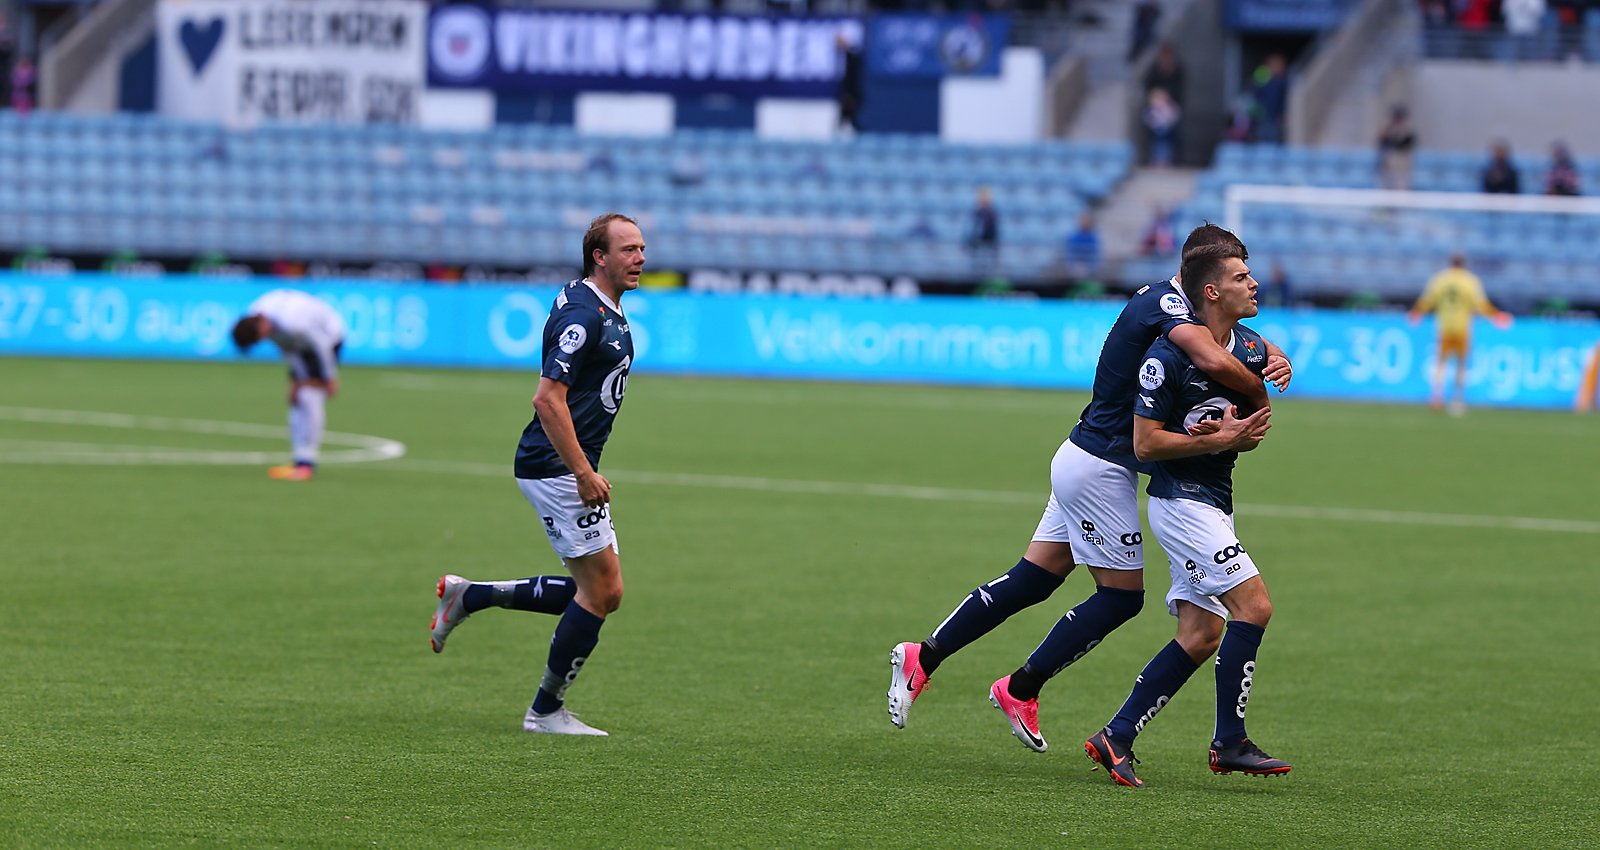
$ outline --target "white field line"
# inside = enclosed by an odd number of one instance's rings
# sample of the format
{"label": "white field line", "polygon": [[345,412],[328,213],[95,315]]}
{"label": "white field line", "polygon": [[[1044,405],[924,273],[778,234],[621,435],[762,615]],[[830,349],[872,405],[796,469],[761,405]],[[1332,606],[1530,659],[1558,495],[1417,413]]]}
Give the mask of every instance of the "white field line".
{"label": "white field line", "polygon": [[[810,385],[790,390],[790,385],[776,384],[768,389],[735,388],[716,386],[675,387],[658,401],[669,403],[715,403],[770,406],[814,405],[823,402],[898,409],[994,411],[1075,414],[1080,409],[1077,400],[1064,401],[1061,396],[1072,392],[1081,397],[1083,391],[1063,391],[1057,394],[1040,393],[1035,396],[1015,396],[997,395],[981,389],[975,393],[957,396],[942,394],[877,393],[868,385],[841,387],[838,392],[830,393],[833,388]],[[537,381],[496,380],[491,378],[454,378],[414,373],[383,374],[378,379],[379,386],[390,389],[451,394],[531,395]]]}
{"label": "white field line", "polygon": [[[727,489],[760,492],[957,502],[1043,505],[1047,494],[1016,491],[974,490],[920,486],[721,475],[652,472],[608,469],[604,473],[619,484],[674,487]],[[1240,503],[1235,505],[1238,515],[1303,520],[1427,526],[1585,534],[1600,534],[1600,522],[1550,518],[1476,515],[1366,509]],[[383,467],[390,470],[511,478],[511,463],[460,462],[407,459]]]}
{"label": "white field line", "polygon": [[[221,451],[148,446],[108,445],[94,442],[32,441],[8,439],[0,442],[0,463],[19,464],[129,465],[146,464],[187,464],[252,465],[282,461],[285,451]],[[143,431],[196,433],[286,441],[286,426],[101,412],[0,406],[0,420]],[[324,434],[324,443],[351,448],[323,452],[320,463],[354,463],[390,460],[404,456],[406,449],[401,442],[374,436],[330,431]],[[11,445],[31,442],[36,445],[10,449]]]}

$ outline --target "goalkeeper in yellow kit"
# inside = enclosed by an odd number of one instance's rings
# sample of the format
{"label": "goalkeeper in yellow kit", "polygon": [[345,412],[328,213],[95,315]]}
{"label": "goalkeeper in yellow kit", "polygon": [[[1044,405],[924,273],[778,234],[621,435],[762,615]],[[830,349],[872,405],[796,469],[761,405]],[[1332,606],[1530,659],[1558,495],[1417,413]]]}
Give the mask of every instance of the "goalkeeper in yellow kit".
{"label": "goalkeeper in yellow kit", "polygon": [[1465,410],[1464,392],[1473,316],[1480,314],[1487,316],[1497,327],[1504,328],[1511,324],[1510,315],[1495,308],[1486,296],[1481,282],[1476,275],[1465,269],[1465,258],[1458,253],[1451,256],[1450,266],[1434,275],[1427,284],[1426,289],[1408,314],[1408,319],[1415,325],[1425,313],[1436,313],[1438,329],[1438,352],[1432,379],[1431,407],[1436,410],[1444,407],[1444,376],[1447,360],[1454,359],[1456,367],[1454,397],[1450,405],[1451,412],[1458,415]]}

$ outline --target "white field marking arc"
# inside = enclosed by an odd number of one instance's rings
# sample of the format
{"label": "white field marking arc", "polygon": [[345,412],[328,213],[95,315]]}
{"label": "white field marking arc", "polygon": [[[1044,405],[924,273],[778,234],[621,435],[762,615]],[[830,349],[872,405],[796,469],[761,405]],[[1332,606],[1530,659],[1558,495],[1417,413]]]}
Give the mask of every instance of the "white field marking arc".
{"label": "white field marking arc", "polygon": [[[5,439],[0,441],[0,464],[123,465],[193,464],[198,465],[256,465],[283,461],[285,451],[223,451],[164,446],[142,446]],[[146,431],[192,433],[280,440],[287,438],[285,426],[105,412],[0,406],[0,420]],[[323,452],[319,464],[356,463],[391,460],[405,456],[406,447],[400,442],[374,436],[330,431],[324,434],[324,443],[350,447]],[[30,443],[17,451],[8,447]]]}
{"label": "white field marking arc", "polygon": [[[1043,505],[1047,494],[1016,491],[976,490],[860,482],[801,480],[743,476],[653,472],[607,469],[604,474],[622,484],[676,487],[700,487],[811,495],[856,496],[954,502]],[[1600,534],[1600,522],[1553,518],[1477,515],[1367,509],[1238,503],[1235,511],[1245,516],[1400,525],[1415,525],[1581,534]],[[511,478],[510,464],[407,459],[383,468],[392,470]]]}

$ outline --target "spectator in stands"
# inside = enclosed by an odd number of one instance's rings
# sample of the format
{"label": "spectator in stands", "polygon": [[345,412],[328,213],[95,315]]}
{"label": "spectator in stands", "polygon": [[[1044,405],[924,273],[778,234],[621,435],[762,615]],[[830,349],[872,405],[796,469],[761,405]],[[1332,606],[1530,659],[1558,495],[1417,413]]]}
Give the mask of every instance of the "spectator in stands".
{"label": "spectator in stands", "polygon": [[1552,147],[1551,164],[1545,178],[1545,195],[1577,196],[1581,194],[1579,172],[1571,153],[1564,143],[1556,142]]}
{"label": "spectator in stands", "polygon": [[1517,169],[1512,161],[1509,146],[1501,140],[1492,146],[1490,160],[1482,171],[1482,191],[1486,193],[1497,193],[1516,194],[1520,193],[1520,179]]}
{"label": "spectator in stands", "polygon": [[1546,8],[1545,0],[1502,0],[1501,8],[1509,41],[1510,58],[1517,59],[1535,58],[1537,50],[1534,40],[1539,31]]}
{"label": "spectator in stands", "polygon": [[9,20],[4,8],[0,8],[0,102],[7,102],[9,98],[9,83],[12,53],[14,45],[12,31]]}
{"label": "spectator in stands", "polygon": [[1135,60],[1154,39],[1162,10],[1160,4],[1154,0],[1140,0],[1135,5],[1131,35],[1127,59],[1130,63]]}
{"label": "spectator in stands", "polygon": [[706,175],[706,167],[702,158],[696,153],[692,151],[685,151],[677,156],[672,163],[669,180],[676,186],[685,187],[698,185],[704,182]]}
{"label": "spectator in stands", "polygon": [[860,112],[864,91],[864,59],[861,45],[853,42],[848,33],[842,30],[836,37],[836,46],[839,52],[842,70],[837,96],[840,132],[853,134],[860,131]]}
{"label": "spectator in stands", "polygon": [[1182,111],[1186,82],[1185,73],[1174,45],[1168,41],[1161,44],[1152,63],[1142,79],[1145,100],[1148,102],[1152,91],[1159,88],[1164,90],[1172,102],[1179,110],[1177,123],[1173,126],[1171,147],[1174,153],[1172,160],[1176,160],[1176,152],[1182,148]]}
{"label": "spectator in stands", "polygon": [[976,201],[971,217],[971,224],[967,241],[968,248],[972,254],[975,268],[982,273],[995,271],[998,261],[999,231],[999,219],[989,187],[980,187],[977,193]]}
{"label": "spectator in stands", "polygon": [[1286,270],[1281,262],[1274,260],[1269,276],[1260,284],[1259,303],[1285,307],[1291,306],[1292,301],[1292,291],[1290,279]]}
{"label": "spectator in stands", "polygon": [[1381,188],[1397,190],[1407,190],[1411,188],[1413,153],[1416,142],[1415,132],[1409,121],[1407,108],[1402,105],[1396,105],[1391,108],[1389,120],[1381,132],[1378,141]]}
{"label": "spectator in stands", "polygon": [[1143,256],[1169,257],[1176,251],[1175,230],[1175,210],[1158,206],[1141,239],[1140,250]]}
{"label": "spectator in stands", "polygon": [[1143,78],[1143,89],[1146,94],[1156,88],[1163,88],[1176,104],[1182,105],[1185,92],[1185,73],[1174,45],[1169,41],[1161,44],[1153,62]]}
{"label": "spectator in stands", "polygon": [[1173,164],[1181,109],[1165,89],[1155,88],[1148,92],[1146,105],[1142,117],[1148,133],[1149,149],[1148,164],[1158,167],[1166,167]]}
{"label": "spectator in stands", "polygon": [[1253,97],[1248,92],[1241,92],[1234,100],[1229,110],[1224,136],[1226,140],[1236,142],[1247,142],[1253,140],[1253,116],[1255,109]]}
{"label": "spectator in stands", "polygon": [[34,66],[30,57],[24,55],[17,58],[10,74],[11,90],[11,108],[19,114],[26,114],[32,110],[34,104],[33,95],[33,87],[36,76]]}
{"label": "spectator in stands", "polygon": [[1447,27],[1453,23],[1453,16],[1449,4],[1442,0],[1422,0],[1424,24],[1429,28],[1434,29]]}
{"label": "spectator in stands", "polygon": [[1095,228],[1094,216],[1089,212],[1084,210],[1078,217],[1076,229],[1065,238],[1063,256],[1066,273],[1070,277],[1078,279],[1098,278],[1100,269],[1101,251],[1100,238]]}
{"label": "spectator in stands", "polygon": [[1284,140],[1284,121],[1286,112],[1288,90],[1287,61],[1283,55],[1275,53],[1268,56],[1265,62],[1253,74],[1253,95],[1256,105],[1255,141],[1279,144]]}

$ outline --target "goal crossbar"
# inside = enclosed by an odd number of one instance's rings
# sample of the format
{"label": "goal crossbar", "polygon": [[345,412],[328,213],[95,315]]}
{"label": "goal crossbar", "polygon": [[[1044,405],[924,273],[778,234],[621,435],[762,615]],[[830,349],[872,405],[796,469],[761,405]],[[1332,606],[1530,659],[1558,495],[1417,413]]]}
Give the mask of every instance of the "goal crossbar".
{"label": "goal crossbar", "polygon": [[1242,236],[1243,208],[1246,203],[1284,203],[1311,206],[1335,207],[1481,211],[1524,213],[1587,214],[1600,215],[1600,198],[1553,196],[1318,187],[1295,185],[1231,184],[1224,188],[1224,227]]}

